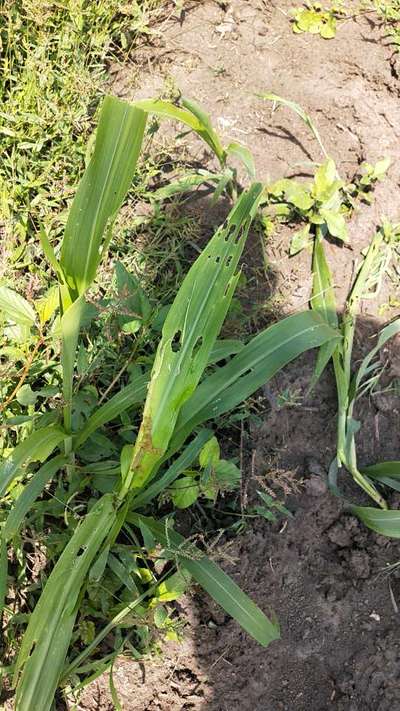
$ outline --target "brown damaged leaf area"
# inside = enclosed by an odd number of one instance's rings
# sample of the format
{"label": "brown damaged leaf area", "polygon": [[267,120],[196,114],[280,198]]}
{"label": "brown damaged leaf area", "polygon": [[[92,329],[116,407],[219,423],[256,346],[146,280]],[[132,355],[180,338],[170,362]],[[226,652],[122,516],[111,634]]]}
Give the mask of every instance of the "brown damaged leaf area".
{"label": "brown damaged leaf area", "polygon": [[155,465],[159,462],[165,451],[165,449],[159,447],[155,447],[153,443],[152,432],[152,420],[150,416],[144,415],[139,432],[135,449],[133,455],[127,484],[129,488],[137,489],[142,487],[150,476]]}

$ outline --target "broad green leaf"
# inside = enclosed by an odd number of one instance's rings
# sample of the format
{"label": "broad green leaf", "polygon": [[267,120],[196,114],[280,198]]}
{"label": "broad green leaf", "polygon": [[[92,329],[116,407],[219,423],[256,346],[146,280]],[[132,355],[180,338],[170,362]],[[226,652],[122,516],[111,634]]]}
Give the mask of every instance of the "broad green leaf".
{"label": "broad green leaf", "polygon": [[311,245],[313,241],[313,237],[310,233],[310,225],[308,224],[303,228],[295,232],[291,238],[290,247],[290,255],[293,256]]}
{"label": "broad green leaf", "polygon": [[118,296],[120,301],[119,308],[118,321],[121,326],[128,323],[134,319],[147,321],[149,319],[152,309],[150,302],[138,281],[125,267],[121,262],[116,262],[115,269]]}
{"label": "broad green leaf", "polygon": [[288,202],[296,207],[300,210],[304,212],[310,209],[313,205],[313,200],[310,194],[309,190],[299,183],[293,180],[288,180],[285,186],[284,192],[285,198]]}
{"label": "broad green leaf", "polygon": [[343,241],[347,241],[348,235],[346,223],[344,217],[340,212],[336,212],[332,210],[321,208],[320,213],[326,222],[329,234]]}
{"label": "broad green leaf", "polygon": [[192,477],[182,477],[171,484],[169,492],[173,503],[177,508],[182,509],[188,508],[190,506],[197,500],[200,492],[199,485],[194,481]]}
{"label": "broad green leaf", "polygon": [[6,317],[15,323],[20,325],[29,327],[33,326],[36,320],[36,315],[34,310],[27,300],[15,291],[5,286],[0,286],[0,315],[3,313]]}
{"label": "broad green leaf", "polygon": [[360,471],[364,474],[368,475],[369,477],[376,478],[388,477],[393,478],[400,479],[400,461],[386,461],[380,463],[363,467],[360,468]]}
{"label": "broad green leaf", "polygon": [[400,461],[387,461],[380,463],[364,467],[360,467],[361,474],[374,480],[397,491],[400,491]]}
{"label": "broad green leaf", "polygon": [[250,179],[255,179],[256,172],[254,159],[253,155],[249,149],[245,146],[241,144],[236,142],[232,142],[227,146],[226,152],[228,156],[232,155],[238,158],[242,162],[246,169]]}
{"label": "broad green leaf", "polygon": [[204,445],[212,436],[212,431],[205,429],[200,431],[193,441],[189,443],[177,460],[170,466],[168,470],[149,486],[138,494],[133,500],[130,508],[137,509],[142,508],[157,496],[168,488],[177,477],[191,465],[196,460]]}
{"label": "broad green leaf", "polygon": [[134,582],[130,574],[125,567],[115,555],[109,552],[107,563],[109,567],[114,574],[122,583],[128,590],[136,596],[140,592],[137,586]]}
{"label": "broad green leaf", "polygon": [[63,396],[65,405],[64,410],[64,426],[68,434],[70,434],[72,425],[71,420],[71,411],[73,391],[73,380],[77,347],[80,329],[83,318],[87,305],[83,296],[79,296],[65,312],[61,318],[61,330],[62,348],[61,359],[63,374]]}
{"label": "broad green leaf", "polygon": [[336,35],[336,20],[334,17],[330,16],[326,21],[322,23],[320,30],[320,34],[322,38],[327,39],[333,39]]}
{"label": "broad green leaf", "polygon": [[241,473],[238,467],[233,462],[226,460],[221,460],[215,464],[215,475],[218,486],[221,490],[228,491],[236,489],[239,486],[241,478]]}
{"label": "broad green leaf", "polygon": [[35,501],[42,492],[47,484],[54,476],[69,460],[63,455],[59,455],[54,458],[43,465],[38,471],[34,473],[30,480],[25,486],[16,500],[14,505],[7,518],[2,533],[2,535],[6,541],[10,540],[18,531],[23,522],[26,515],[29,511]]}
{"label": "broad green leaf", "polygon": [[43,297],[39,299],[35,302],[35,306],[38,313],[41,325],[43,325],[50,320],[59,306],[59,290],[57,285],[53,285],[47,292]]}
{"label": "broad green leaf", "polygon": [[331,158],[327,158],[327,160],[318,167],[315,174],[313,188],[313,192],[315,199],[322,203],[324,203],[332,197],[333,193],[337,191],[342,185],[341,181],[338,180],[337,172],[335,164]]}
{"label": "broad green leaf", "polygon": [[121,453],[120,460],[121,474],[121,478],[123,482],[124,482],[129,472],[133,454],[134,446],[131,444],[127,444],[122,448]]}
{"label": "broad green leaf", "polygon": [[392,161],[390,157],[386,157],[378,161],[373,167],[373,178],[380,181],[385,177],[388,170],[391,165]]}
{"label": "broad green leaf", "polygon": [[30,405],[34,405],[38,397],[38,394],[34,392],[29,384],[23,384],[18,390],[16,396],[17,401],[23,406],[26,407]]}
{"label": "broad green leaf", "polygon": [[369,528],[379,534],[389,537],[396,538],[400,538],[400,510],[386,510],[370,507],[352,506],[351,511]]}
{"label": "broad green leaf", "polygon": [[182,96],[181,101],[182,106],[198,119],[204,127],[206,135],[201,136],[206,140],[208,137],[208,142],[213,149],[220,162],[223,163],[225,159],[225,152],[218,136],[212,125],[210,116],[199,103],[191,99]]}
{"label": "broad green leaf", "polygon": [[61,282],[65,281],[62,269],[57,259],[53,248],[50,242],[47,234],[45,229],[42,224],[39,232],[39,236],[42,249],[49,263],[53,268],[55,272],[58,276]]}
{"label": "broad green leaf", "polygon": [[110,549],[110,546],[106,546],[100,553],[94,563],[91,567],[89,571],[88,577],[89,583],[96,583],[100,581],[104,573],[106,567]]}
{"label": "broad green leaf", "polygon": [[108,422],[114,420],[121,414],[132,407],[145,401],[149,378],[149,374],[139,374],[134,377],[131,382],[108,400],[105,404],[99,407],[88,419],[84,425],[83,429],[75,436],[73,448],[76,452],[81,447],[91,434]]}
{"label": "broad green leaf", "polygon": [[278,371],[306,350],[319,346],[334,339],[338,340],[338,332],[332,329],[318,314],[308,311],[290,316],[275,324],[256,336],[226,365],[218,369],[204,380],[181,410],[170,446],[169,453],[176,452],[194,428],[206,421],[215,418],[237,406],[273,377]]}
{"label": "broad green leaf", "polygon": [[157,587],[154,594],[155,598],[154,603],[158,605],[158,602],[170,602],[179,599],[186,591],[191,581],[191,577],[185,570],[185,573],[177,571],[177,572],[170,576]]}
{"label": "broad green leaf", "polygon": [[203,447],[200,453],[199,458],[199,463],[202,468],[204,468],[210,465],[215,466],[220,459],[220,447],[218,441],[216,437],[212,437]]}
{"label": "broad green leaf", "polygon": [[51,708],[70,642],[78,608],[78,603],[83,583],[97,553],[112,527],[115,520],[114,496],[105,494],[97,503],[77,528],[50,575],[40,598],[30,618],[29,623],[23,638],[15,667],[14,682],[18,681],[16,693],[16,710],[21,711],[47,711]]}
{"label": "broad green leaf", "polygon": [[208,362],[210,354],[227,313],[238,280],[237,267],[262,189],[261,184],[256,184],[242,194],[229,216],[225,225],[219,229],[187,274],[167,315],[155,359],[141,426],[137,437],[132,465],[131,487],[141,488],[165,453],[174,430],[179,411],[194,391]]}
{"label": "broad green leaf", "polygon": [[179,560],[181,570],[186,571],[201,585],[228,614],[232,617],[257,641],[264,646],[280,637],[278,623],[271,622],[247,595],[213,562],[205,556],[192,544],[186,545],[185,539],[178,533],[170,529],[167,534],[163,524],[137,514],[129,514],[128,518],[137,526],[140,520],[144,520],[160,543],[169,550],[171,543],[174,547],[174,554]]}
{"label": "broad green leaf", "polygon": [[18,445],[15,448],[10,456],[0,464],[0,496],[4,495],[8,488],[15,478],[23,473],[26,466],[31,462],[37,461],[44,462],[57,446],[61,443],[65,436],[64,432],[58,425],[53,425],[48,427],[36,430]]}
{"label": "broad green leaf", "polygon": [[136,164],[141,147],[147,114],[128,103],[112,97],[106,97],[103,102],[97,130],[94,152],[78,187],[69,215],[63,239],[60,263],[70,291],[74,298],[83,294],[93,281],[103,253],[108,245],[104,235],[110,228],[130,186],[136,169]]}

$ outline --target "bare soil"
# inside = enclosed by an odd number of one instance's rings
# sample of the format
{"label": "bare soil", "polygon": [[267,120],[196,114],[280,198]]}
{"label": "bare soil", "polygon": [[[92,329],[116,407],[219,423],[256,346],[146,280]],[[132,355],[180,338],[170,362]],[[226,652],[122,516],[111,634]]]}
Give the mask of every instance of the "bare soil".
{"label": "bare soil", "polygon": [[[183,709],[222,711],[400,711],[400,666],[399,621],[400,580],[395,572],[389,579],[381,570],[400,559],[399,544],[368,531],[327,490],[323,476],[334,453],[336,400],[333,375],[327,372],[312,395],[305,396],[314,361],[308,355],[276,378],[266,393],[271,404],[262,426],[253,426],[247,437],[244,476],[250,490],[255,476],[289,482],[288,506],[294,515],[285,524],[274,525],[258,522],[235,540],[230,550],[237,562],[222,564],[265,611],[274,610],[281,623],[282,639],[263,650],[205,596],[196,591],[184,601],[183,610],[190,623],[184,643],[167,647],[165,655],[141,665],[122,659],[114,672],[114,682],[126,711],[173,711]],[[351,249],[330,245],[329,254],[342,300],[353,276],[355,260],[384,216],[395,221],[399,218],[400,120],[398,61],[383,30],[374,14],[356,16],[342,23],[334,40],[326,41],[311,35],[293,35],[287,13],[294,4],[284,0],[234,0],[230,2],[198,1],[191,4],[181,18],[172,17],[161,26],[159,39],[137,53],[135,66],[112,73],[112,91],[123,97],[155,96],[171,79],[188,96],[199,100],[208,109],[225,141],[238,140],[249,146],[255,155],[258,176],[261,181],[310,172],[309,160],[319,160],[318,148],[299,119],[283,109],[271,115],[270,106],[254,96],[257,92],[272,91],[300,103],[316,122],[326,146],[343,176],[351,179],[364,159],[373,162],[387,154],[394,160],[386,181],[377,186],[374,202],[355,213],[351,225]],[[274,302],[273,319],[307,305],[311,279],[308,254],[288,260],[288,229],[283,229],[268,245],[275,294],[271,297],[269,281],[265,283],[266,300]],[[382,393],[359,405],[364,427],[359,437],[360,459],[364,463],[399,457],[399,397]],[[364,302],[355,349],[358,356],[368,350],[371,335],[379,328],[379,305],[386,302],[392,286],[389,282],[378,303]],[[105,677],[87,688],[78,709],[113,709]],[[400,375],[398,344],[385,352],[389,380]],[[273,405],[275,396],[285,390],[298,394],[301,403],[281,410]],[[195,139],[191,148],[205,165],[210,158]],[[199,218],[207,225],[210,218],[199,210]],[[382,318],[391,319],[394,313],[388,308]],[[360,497],[350,486],[348,496]],[[139,88],[134,81],[139,64]],[[399,507],[395,496],[391,506]]]}

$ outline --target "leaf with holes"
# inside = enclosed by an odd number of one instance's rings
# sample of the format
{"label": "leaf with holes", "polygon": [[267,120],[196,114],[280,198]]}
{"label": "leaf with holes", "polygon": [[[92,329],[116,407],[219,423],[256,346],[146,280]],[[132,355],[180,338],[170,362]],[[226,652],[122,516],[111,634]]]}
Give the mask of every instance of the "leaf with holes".
{"label": "leaf with holes", "polygon": [[168,447],[181,408],[193,393],[209,360],[210,354],[227,313],[238,279],[237,268],[250,225],[258,205],[262,190],[261,184],[255,184],[248,191],[243,193],[230,214],[225,225],[219,229],[187,274],[166,319],[157,351],[141,426],[137,437],[130,475],[126,480],[122,497],[130,486],[136,489],[141,488],[150,477],[153,469],[161,460]]}

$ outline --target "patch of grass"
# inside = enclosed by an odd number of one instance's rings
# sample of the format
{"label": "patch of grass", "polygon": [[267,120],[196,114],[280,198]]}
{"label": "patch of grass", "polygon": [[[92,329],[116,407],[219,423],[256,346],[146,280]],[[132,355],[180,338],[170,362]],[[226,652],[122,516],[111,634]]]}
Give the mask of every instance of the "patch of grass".
{"label": "patch of grass", "polygon": [[[97,106],[104,89],[106,63],[126,56],[140,36],[150,32],[149,25],[166,4],[164,0],[138,0],[128,3],[117,0],[64,0],[56,4],[46,0],[0,0],[0,38],[1,60],[0,85],[0,134],[2,141],[2,159],[0,167],[0,211],[2,228],[7,236],[7,251],[12,260],[26,264],[32,260],[28,243],[41,222],[59,231],[65,219],[64,211],[84,164],[88,138],[93,128]],[[0,273],[4,272],[5,262],[3,254]]]}

